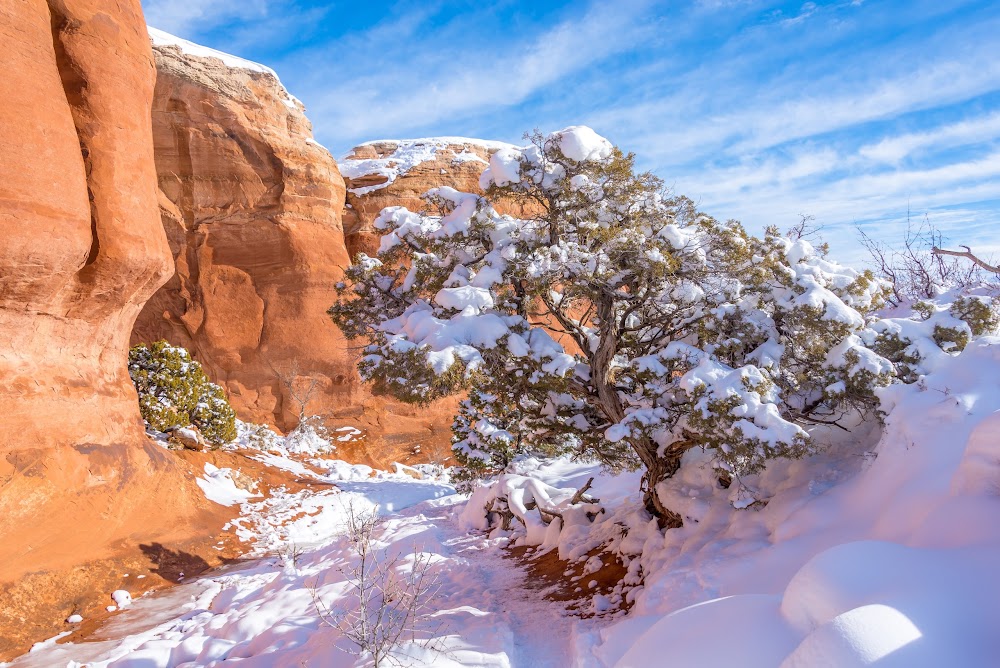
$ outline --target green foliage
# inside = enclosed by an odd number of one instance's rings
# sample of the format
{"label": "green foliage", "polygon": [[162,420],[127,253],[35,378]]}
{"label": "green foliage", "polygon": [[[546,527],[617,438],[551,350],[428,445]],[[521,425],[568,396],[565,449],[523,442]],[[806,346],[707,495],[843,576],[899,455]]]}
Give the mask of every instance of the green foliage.
{"label": "green foliage", "polygon": [[995,332],[1000,324],[1000,298],[987,299],[982,297],[966,296],[959,296],[948,310],[952,316],[963,321],[969,326],[972,336],[976,337]]}
{"label": "green foliage", "polygon": [[947,352],[960,352],[964,350],[970,340],[969,333],[964,327],[950,327],[937,324],[933,330],[933,338],[936,344],[943,350]]}
{"label": "green foliage", "polygon": [[159,431],[165,431],[173,427],[182,427],[193,424],[212,445],[221,445],[236,439],[236,417],[221,387],[209,381],[199,363],[193,360],[185,349],[172,346],[164,340],[148,345],[137,345],[129,351],[129,373],[139,395],[140,412],[147,424]]}
{"label": "green foliage", "polygon": [[[362,338],[368,343],[358,368],[377,390],[417,404],[460,391],[470,393],[454,423],[454,450],[469,480],[503,471],[518,454],[568,451],[598,460],[613,470],[644,467],[647,501],[662,518],[671,514],[656,501],[656,484],[676,471],[685,449],[700,447],[717,451],[716,466],[736,474],[758,472],[771,458],[803,456],[812,449],[805,426],[848,423],[876,411],[875,389],[892,381],[892,363],[866,347],[861,337],[873,312],[884,304],[887,286],[870,272],[857,272],[834,263],[804,239],[790,239],[773,229],[757,238],[736,221],[720,222],[698,211],[691,200],[670,194],[657,176],[635,172],[634,157],[575,128],[550,135],[533,134],[531,147],[492,156],[485,197],[440,188],[425,197],[438,215],[388,208],[374,222],[385,233],[378,258],[360,256],[337,289],[339,299],[328,313],[349,339]],[[519,218],[498,214],[494,204],[521,210]]]}

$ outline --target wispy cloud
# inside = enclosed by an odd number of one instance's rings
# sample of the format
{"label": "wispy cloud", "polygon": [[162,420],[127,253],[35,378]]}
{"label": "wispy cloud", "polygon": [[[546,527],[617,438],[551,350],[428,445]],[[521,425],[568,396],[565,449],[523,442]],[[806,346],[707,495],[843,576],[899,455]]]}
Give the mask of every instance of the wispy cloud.
{"label": "wispy cloud", "polygon": [[1000,139],[1000,111],[990,114],[938,127],[928,131],[910,133],[885,137],[874,143],[866,144],[859,149],[859,154],[873,161],[895,164],[919,151],[933,149],[956,148]]}
{"label": "wispy cloud", "polygon": [[185,36],[198,32],[205,32],[221,24],[232,21],[254,21],[268,16],[268,0],[182,0],[147,0],[143,3],[145,16],[148,24],[171,33]]}
{"label": "wispy cloud", "polygon": [[[580,16],[572,16],[539,33],[523,35],[513,34],[500,39],[477,39],[472,26],[460,25],[428,41],[426,36],[402,36],[396,26],[376,26],[369,35],[354,37],[345,56],[364,67],[359,75],[330,80],[320,95],[313,97],[310,112],[314,119],[343,137],[393,136],[483,111],[499,112],[518,104],[539,91],[612,55],[631,48],[648,27],[634,20],[645,3],[596,3]],[[419,24],[419,20],[403,19],[410,25]]]}
{"label": "wispy cloud", "polygon": [[654,170],[717,218],[740,218],[753,228],[794,223],[800,213],[817,216],[849,257],[858,253],[851,229],[856,222],[886,239],[902,233],[907,216],[928,215],[956,240],[990,248],[1000,247],[1000,35],[1000,8],[987,0],[883,0],[863,3],[859,0],[699,0],[694,3],[665,3],[654,0],[524,3],[501,0],[492,4],[409,0],[346,5],[311,0],[143,0],[151,24],[273,66],[293,93],[305,101],[318,138],[338,154],[362,141],[391,136],[463,135],[516,141],[524,130],[586,123],[637,155],[640,166]]}

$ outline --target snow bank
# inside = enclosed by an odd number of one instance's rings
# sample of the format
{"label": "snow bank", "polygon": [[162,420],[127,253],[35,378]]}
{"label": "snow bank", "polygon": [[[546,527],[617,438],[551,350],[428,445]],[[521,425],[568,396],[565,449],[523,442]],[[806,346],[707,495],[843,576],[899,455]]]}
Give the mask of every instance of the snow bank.
{"label": "snow bank", "polygon": [[[1000,478],[1000,338],[984,337],[971,342],[961,354],[941,354],[924,361],[929,371],[921,382],[882,389],[883,405],[889,409],[884,433],[869,457],[855,450],[860,469],[855,475],[845,468],[849,444],[801,462],[786,463],[777,479],[771,470],[748,482],[770,489],[768,506],[756,512],[725,509],[722,490],[708,497],[683,499],[700,486],[692,484],[701,461],[693,454],[673,481],[668,504],[690,518],[685,528],[648,538],[639,557],[645,573],[645,589],[637,594],[633,616],[602,632],[587,649],[609,666],[636,666],[656,661],[669,646],[675,665],[822,666],[923,666],[991,664],[1000,649],[994,629],[1000,617],[1000,581],[995,572],[1000,545],[998,482]],[[727,643],[717,641],[720,623],[726,628]]]}

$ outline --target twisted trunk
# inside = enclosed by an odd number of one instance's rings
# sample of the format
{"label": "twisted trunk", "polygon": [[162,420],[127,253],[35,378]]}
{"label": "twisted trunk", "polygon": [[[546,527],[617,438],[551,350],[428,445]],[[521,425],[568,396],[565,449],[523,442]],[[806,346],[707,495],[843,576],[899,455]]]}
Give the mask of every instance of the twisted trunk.
{"label": "twisted trunk", "polygon": [[[625,417],[624,407],[610,375],[612,362],[617,354],[620,329],[618,320],[615,316],[613,299],[609,296],[602,296],[597,304],[600,332],[598,349],[591,354],[591,367],[592,381],[596,389],[600,407],[609,420],[618,423]],[[644,506],[658,521],[661,528],[680,528],[683,524],[682,516],[663,505],[656,492],[656,485],[661,481],[672,476],[680,468],[680,460],[683,450],[670,449],[663,458],[658,456],[656,444],[647,437],[629,439],[630,445],[645,468],[642,483]]]}

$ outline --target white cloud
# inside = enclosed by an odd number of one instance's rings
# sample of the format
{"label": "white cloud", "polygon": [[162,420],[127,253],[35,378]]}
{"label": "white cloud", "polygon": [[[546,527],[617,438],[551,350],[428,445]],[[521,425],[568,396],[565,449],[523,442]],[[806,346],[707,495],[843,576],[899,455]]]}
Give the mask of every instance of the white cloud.
{"label": "white cloud", "polygon": [[227,21],[260,19],[268,15],[268,0],[144,0],[143,5],[146,20],[149,25],[173,34],[187,38],[200,32],[206,31]]}
{"label": "white cloud", "polygon": [[388,134],[395,135],[479,111],[508,109],[548,86],[615,53],[634,47],[638,36],[652,27],[633,20],[646,3],[597,3],[580,16],[570,18],[532,37],[507,36],[503,39],[476,39],[473,33],[467,43],[418,40],[403,44],[391,36],[375,49],[361,47],[347,56],[364,69],[364,75],[342,79],[329,85],[321,96],[314,96],[309,112],[315,123],[329,129],[335,136],[374,138]]}
{"label": "white cloud", "polygon": [[937,149],[961,147],[993,140],[1000,138],[1000,112],[999,112],[938,127],[928,131],[911,133],[883,138],[877,142],[867,144],[859,148],[858,153],[862,156],[873,161],[896,164],[917,151],[933,148]]}

